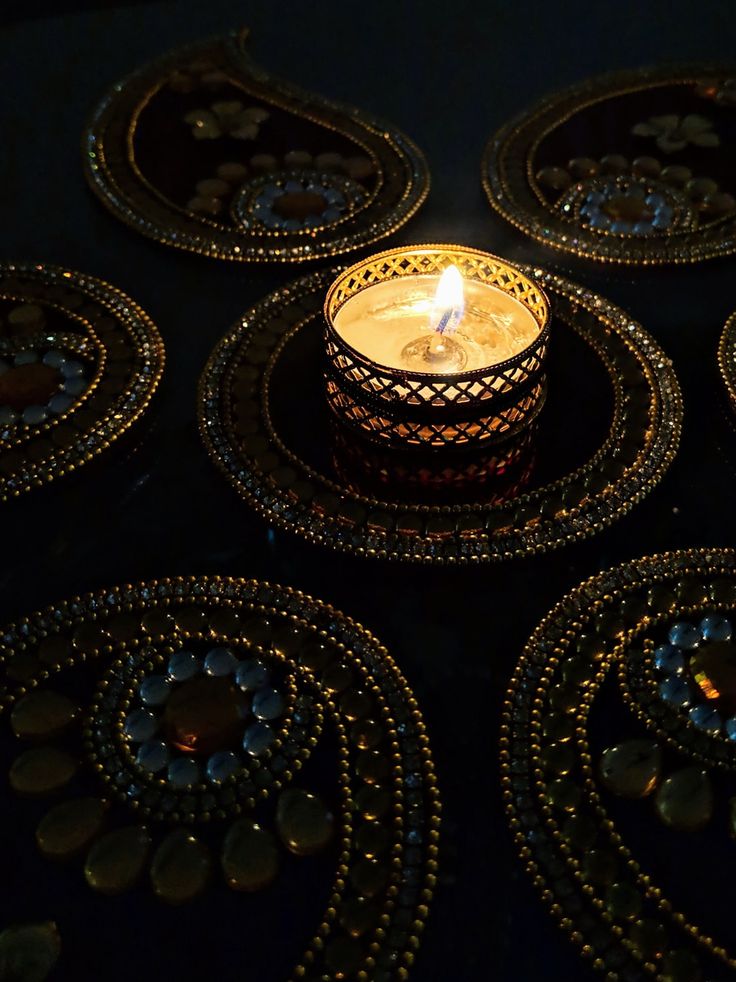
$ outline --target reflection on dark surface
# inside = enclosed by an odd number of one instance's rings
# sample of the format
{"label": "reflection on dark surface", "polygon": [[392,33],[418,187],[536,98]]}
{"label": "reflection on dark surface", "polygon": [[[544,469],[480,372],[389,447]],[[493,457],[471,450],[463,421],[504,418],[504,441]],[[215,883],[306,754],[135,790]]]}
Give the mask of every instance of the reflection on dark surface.
{"label": "reflection on dark surface", "polygon": [[482,502],[487,505],[497,504],[515,497],[525,489],[533,475],[536,443],[536,427],[533,423],[524,433],[490,448],[459,451],[443,448],[432,451],[404,451],[377,447],[336,419],[329,422],[333,444],[333,467],[345,487],[357,494],[382,500],[389,499],[414,504],[455,505]]}
{"label": "reflection on dark surface", "polygon": [[[454,453],[378,455],[351,430],[349,438],[338,435],[335,445],[334,421],[326,402],[322,369],[324,357],[320,317],[316,316],[291,336],[274,367],[270,387],[270,410],[275,431],[293,453],[324,476],[339,483],[345,481],[356,490],[378,493],[383,500],[452,504],[492,503],[545,485],[570,473],[588,460],[607,438],[613,407],[613,390],[607,371],[594,351],[561,319],[553,319],[548,358],[548,389],[546,402],[534,425],[533,448],[522,458],[513,461],[514,475],[498,472],[501,483],[495,488],[488,480],[495,475],[490,450],[471,455]],[[403,480],[389,488],[384,472],[391,467]],[[440,456],[457,475],[457,481],[441,477],[446,465],[437,463]],[[361,454],[366,460],[355,468]]]}

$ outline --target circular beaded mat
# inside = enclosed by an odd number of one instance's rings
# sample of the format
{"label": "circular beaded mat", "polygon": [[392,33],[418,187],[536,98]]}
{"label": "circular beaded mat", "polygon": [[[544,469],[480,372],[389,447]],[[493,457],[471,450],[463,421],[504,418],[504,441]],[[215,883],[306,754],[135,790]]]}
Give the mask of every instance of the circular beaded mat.
{"label": "circular beaded mat", "polygon": [[5,501],[68,472],[89,461],[120,437],[145,410],[161,378],[164,360],[163,344],[150,318],[126,295],[95,277],[43,265],[0,263],[0,501]]}
{"label": "circular beaded mat", "polygon": [[[191,976],[240,979],[244,971],[258,979],[404,979],[413,960],[435,881],[440,806],[428,743],[415,701],[388,653],[367,631],[330,607],[295,591],[252,581],[218,578],[176,578],[90,594],[31,615],[0,632],[4,725],[0,746],[10,785],[3,810],[14,857],[2,899],[2,923],[25,917],[27,933],[0,934],[0,954],[22,964],[28,946],[45,927],[49,953],[60,936],[65,977],[80,979]],[[128,933],[121,937],[115,913],[124,909]]]}
{"label": "circular beaded mat", "polygon": [[513,675],[504,710],[501,743],[502,786],[510,823],[520,855],[555,917],[588,959],[610,979],[723,980],[736,976],[736,935],[730,911],[730,866],[736,822],[736,552],[704,549],[669,553],[626,564],[593,577],[561,601],[535,630]]}
{"label": "circular beaded mat", "polygon": [[733,177],[736,158],[736,71],[693,66],[611,74],[590,80],[547,98],[505,126],[487,143],[481,177],[492,206],[514,225],[545,245],[591,259],[629,264],[684,263],[733,253],[736,241],[736,184]]}
{"label": "circular beaded mat", "polygon": [[589,536],[624,514],[656,484],[677,450],[682,413],[678,384],[669,361],[649,335],[626,314],[592,292],[542,270],[530,270],[552,299],[554,308],[548,369],[548,394],[534,442],[515,464],[518,479],[498,493],[492,483],[447,489],[439,502],[409,480],[376,486],[368,480],[370,465],[357,475],[345,452],[346,434],[333,431],[323,388],[324,343],[321,304],[335,270],[313,274],[277,291],[248,312],[214,349],[200,381],[199,407],[200,431],[211,456],[241,496],[273,525],[295,531],[310,540],[362,556],[422,562],[461,563],[500,560],[546,550]]}
{"label": "circular beaded mat", "polygon": [[392,233],[413,215],[428,194],[429,174],[421,152],[398,130],[351,107],[330,102],[274,78],[253,64],[244,49],[244,35],[206,41],[173,52],[124,79],[100,102],[84,135],[84,171],[92,189],[118,218],[142,233],[165,244],[218,258],[239,261],[298,261],[322,258],[361,247]]}
{"label": "circular beaded mat", "polygon": [[736,311],[727,320],[720,338],[718,349],[718,362],[721,378],[724,385],[729,404],[732,409],[736,411]]}

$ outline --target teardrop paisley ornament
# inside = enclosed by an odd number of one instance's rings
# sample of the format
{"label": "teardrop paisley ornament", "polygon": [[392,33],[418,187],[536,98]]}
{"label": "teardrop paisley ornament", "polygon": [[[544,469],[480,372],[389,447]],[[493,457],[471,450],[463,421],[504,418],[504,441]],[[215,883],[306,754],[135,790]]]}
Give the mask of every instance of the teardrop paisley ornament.
{"label": "teardrop paisley ornament", "polygon": [[[436,881],[439,804],[428,742],[414,698],[387,653],[369,633],[333,609],[294,591],[242,579],[176,579],[107,590],[52,607],[0,631],[0,766],[11,779],[1,798],[5,816],[16,832],[5,848],[14,878],[28,884],[29,915],[38,919],[54,899],[73,893],[79,916],[66,921],[64,908],[55,911],[65,935],[64,975],[79,980],[109,978],[107,959],[115,958],[120,977],[134,977],[141,951],[146,952],[145,978],[191,977],[186,959],[211,964],[212,952],[225,952],[230,970],[217,976],[234,979],[247,963],[249,977],[267,980],[407,979]],[[290,929],[279,933],[279,953],[260,942],[279,926],[288,903]],[[120,931],[119,907],[106,899],[131,892],[125,931]],[[191,922],[199,928],[183,947],[177,941]]]}
{"label": "teardrop paisley ornament", "polygon": [[482,181],[492,207],[523,232],[546,246],[598,261],[631,264],[689,263],[733,253],[736,222],[736,184],[733,178],[736,140],[736,83],[732,69],[719,70],[697,65],[615,73],[594,78],[552,95],[503,126],[487,144],[482,165]]}
{"label": "teardrop paisley ornament", "polygon": [[722,891],[727,890],[736,834],[736,551],[717,549],[694,549],[648,557],[607,570],[589,579],[558,603],[535,630],[513,675],[504,710],[501,740],[501,773],[508,818],[522,859],[554,914],[586,959],[608,979],[725,980],[736,979],[736,930]]}
{"label": "teardrop paisley ornament", "polygon": [[367,245],[394,232],[416,212],[427,195],[430,177],[420,150],[398,130],[360,111],[306,93],[258,68],[244,50],[246,30],[230,37],[215,39],[178,49],[127,77],[98,104],[83,140],[85,174],[93,190],[116,216],[146,235],[168,245],[217,258],[248,262],[301,261],[335,255]]}

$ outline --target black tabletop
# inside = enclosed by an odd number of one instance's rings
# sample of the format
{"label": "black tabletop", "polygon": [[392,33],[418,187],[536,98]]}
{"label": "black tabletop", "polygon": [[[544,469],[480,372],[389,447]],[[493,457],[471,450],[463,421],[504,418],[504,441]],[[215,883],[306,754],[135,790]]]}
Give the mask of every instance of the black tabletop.
{"label": "black tabletop", "polygon": [[[562,595],[593,572],[628,558],[683,546],[734,544],[732,513],[736,439],[723,418],[715,356],[719,332],[736,302],[730,288],[736,260],[654,271],[606,268],[542,250],[494,217],[480,187],[480,160],[485,140],[497,126],[541,95],[598,72],[680,59],[725,60],[732,54],[734,15],[728,3],[624,0],[616,4],[519,2],[363,4],[324,0],[319,4],[190,0],[47,16],[29,4],[3,36],[0,66],[0,201],[2,205],[2,258],[55,263],[101,276],[132,295],[155,319],[167,347],[167,368],[159,397],[131,445],[108,454],[73,478],[3,508],[0,618],[3,622],[57,599],[103,586],[163,575],[217,573],[259,578],[290,585],[330,602],[367,626],[388,646],[415,691],[429,727],[444,805],[440,884],[412,977],[416,979],[574,979],[588,972],[544,911],[514,854],[502,811],[498,774],[499,711],[511,670],[534,626]],[[266,528],[216,473],[199,440],[195,420],[195,384],[213,344],[248,306],[304,269],[229,265],[164,249],[119,225],[88,192],[82,176],[79,143],[82,126],[96,101],[118,78],[172,46],[242,25],[251,27],[251,53],[264,67],[305,87],[388,118],[422,146],[432,172],[432,191],[423,211],[385,245],[429,241],[461,243],[556,268],[621,304],[655,336],[675,363],[685,399],[685,427],[679,455],[660,486],[626,518],[589,542],[534,559],[473,569],[408,568],[338,556]]]}

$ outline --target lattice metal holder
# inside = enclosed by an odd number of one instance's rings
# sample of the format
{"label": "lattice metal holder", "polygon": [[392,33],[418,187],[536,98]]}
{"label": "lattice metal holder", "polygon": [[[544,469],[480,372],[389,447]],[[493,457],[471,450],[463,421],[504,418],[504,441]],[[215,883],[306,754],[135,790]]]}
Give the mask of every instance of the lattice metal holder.
{"label": "lattice metal holder", "polygon": [[[545,361],[549,342],[549,304],[544,294],[534,282],[502,259],[483,252],[446,245],[426,245],[411,250],[399,249],[380,253],[344,271],[332,285],[325,300],[326,342],[326,389],[328,405],[338,418],[379,446],[405,448],[473,448],[508,439],[528,427],[541,411],[546,395]],[[494,287],[513,297],[530,311],[540,328],[537,336],[529,346],[511,358],[495,365],[455,374],[422,373],[376,365],[341,338],[334,326],[335,316],[349,298],[377,283],[403,276],[437,276],[454,263],[466,280],[474,279]]]}

